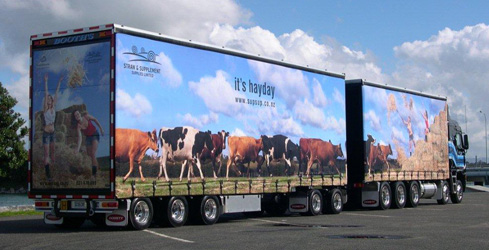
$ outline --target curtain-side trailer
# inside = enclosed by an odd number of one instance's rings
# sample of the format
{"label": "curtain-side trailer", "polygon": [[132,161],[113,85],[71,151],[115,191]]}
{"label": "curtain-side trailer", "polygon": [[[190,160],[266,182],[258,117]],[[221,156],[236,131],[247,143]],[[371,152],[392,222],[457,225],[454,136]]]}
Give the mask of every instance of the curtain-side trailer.
{"label": "curtain-side trailer", "polygon": [[323,212],[340,213],[346,200],[347,183],[345,86],[344,75],[283,62],[241,52],[179,39],[115,24],[31,36],[29,167],[29,197],[35,200],[36,210],[45,211],[44,222],[64,227],[78,227],[88,218],[97,224],[116,226],[131,226],[137,229],[147,228],[153,221],[173,226],[181,226],[191,217],[205,224],[214,224],[222,213],[263,211],[278,214],[288,211],[316,215]]}
{"label": "curtain-side trailer", "polygon": [[349,205],[359,207],[376,207],[387,210],[391,205],[397,209],[405,206],[416,207],[420,198],[434,198],[441,204],[446,204],[451,197],[452,203],[461,203],[465,186],[465,153],[468,148],[468,138],[454,120],[449,119],[447,99],[443,97],[386,85],[359,80],[346,80],[347,131],[348,181]]}

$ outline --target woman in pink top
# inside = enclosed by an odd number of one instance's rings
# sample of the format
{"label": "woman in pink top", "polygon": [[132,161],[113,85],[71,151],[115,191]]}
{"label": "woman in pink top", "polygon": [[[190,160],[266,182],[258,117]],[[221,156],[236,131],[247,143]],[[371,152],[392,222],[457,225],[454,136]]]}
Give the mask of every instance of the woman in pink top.
{"label": "woman in pink top", "polygon": [[94,122],[98,127],[102,136],[105,134],[98,120],[94,117],[88,114],[82,116],[78,110],[72,111],[72,125],[77,131],[78,140],[76,152],[80,151],[82,140],[82,132],[86,137],[85,145],[87,155],[91,158],[92,166],[92,175],[95,176],[97,171],[99,167],[96,155],[97,150],[100,136],[96,128],[93,124]]}
{"label": "woman in pink top", "polygon": [[54,97],[49,94],[48,89],[48,73],[46,73],[44,77],[45,87],[45,95],[43,103],[43,117],[42,121],[43,125],[43,134],[42,139],[44,150],[44,162],[46,178],[51,179],[50,169],[50,165],[54,165],[55,159],[55,149],[54,136],[55,130],[54,126],[56,115],[56,110],[57,96],[63,76],[62,75],[59,79]]}

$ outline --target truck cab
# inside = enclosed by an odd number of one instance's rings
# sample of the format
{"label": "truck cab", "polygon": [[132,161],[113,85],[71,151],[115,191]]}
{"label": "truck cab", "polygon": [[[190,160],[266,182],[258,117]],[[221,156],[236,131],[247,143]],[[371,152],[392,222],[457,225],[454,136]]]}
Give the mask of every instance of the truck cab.
{"label": "truck cab", "polygon": [[[469,148],[469,142],[468,135],[464,133],[456,120],[449,118],[448,121],[449,133],[449,137],[448,141],[450,172],[451,170],[452,178],[456,176],[456,179],[461,180],[463,186],[463,190],[465,191],[466,183],[466,156],[465,158],[466,153]],[[455,186],[454,185],[454,190],[456,190]],[[452,184],[455,185],[457,184],[455,183]]]}

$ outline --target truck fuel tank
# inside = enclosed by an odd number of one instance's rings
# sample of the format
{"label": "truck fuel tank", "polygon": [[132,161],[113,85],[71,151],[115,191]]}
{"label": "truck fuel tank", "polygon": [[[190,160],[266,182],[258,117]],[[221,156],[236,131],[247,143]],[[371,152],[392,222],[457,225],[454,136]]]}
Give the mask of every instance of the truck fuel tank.
{"label": "truck fuel tank", "polygon": [[420,183],[421,191],[421,198],[429,198],[433,197],[436,193],[437,191],[437,187],[435,183]]}

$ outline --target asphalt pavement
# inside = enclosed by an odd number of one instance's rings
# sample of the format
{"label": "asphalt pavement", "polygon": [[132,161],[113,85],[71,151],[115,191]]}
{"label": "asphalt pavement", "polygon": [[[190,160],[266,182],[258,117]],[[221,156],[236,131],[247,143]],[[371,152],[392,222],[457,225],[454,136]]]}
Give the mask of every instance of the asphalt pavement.
{"label": "asphalt pavement", "polygon": [[188,225],[178,228],[162,228],[155,226],[143,231],[133,231],[121,228],[97,228],[88,221],[78,230],[62,230],[43,223],[41,216],[24,216],[0,218],[0,249],[155,249],[364,249],[489,249],[489,192],[466,192],[462,204],[437,205],[436,200],[422,200],[418,208],[390,209],[385,211],[375,210],[363,210],[345,211],[337,215],[306,216],[292,215],[277,217],[262,217],[248,218],[241,214],[223,215],[218,223],[212,226]]}

